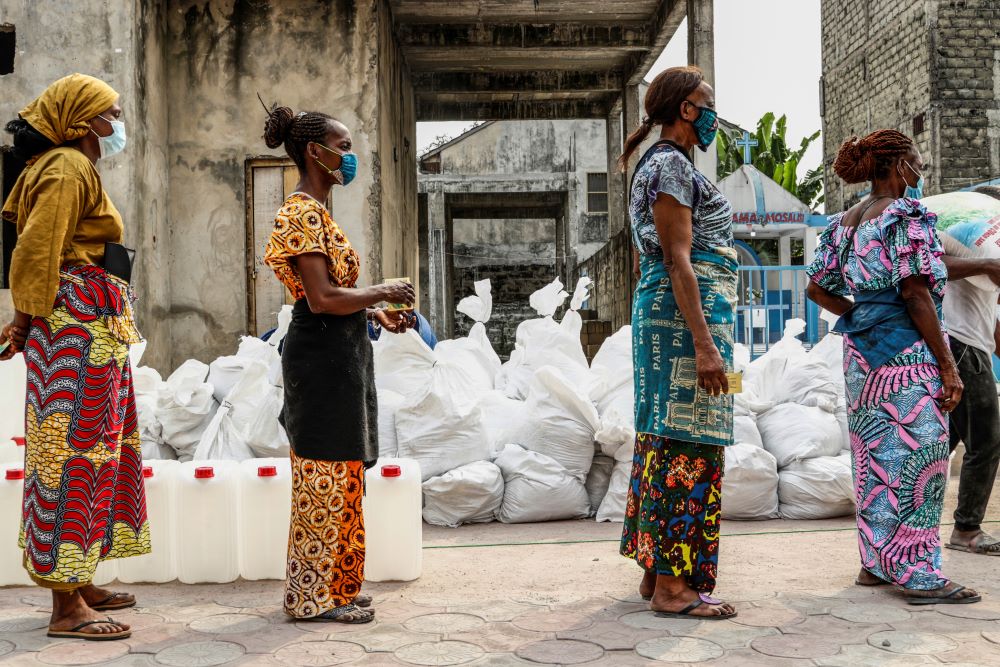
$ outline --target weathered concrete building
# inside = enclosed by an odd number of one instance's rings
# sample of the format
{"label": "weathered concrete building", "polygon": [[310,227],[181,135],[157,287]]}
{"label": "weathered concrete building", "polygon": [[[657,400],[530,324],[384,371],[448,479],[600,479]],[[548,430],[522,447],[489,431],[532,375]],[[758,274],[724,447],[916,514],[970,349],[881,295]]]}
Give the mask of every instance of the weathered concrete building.
{"label": "weathered concrete building", "polygon": [[853,135],[861,135],[883,127],[896,128],[914,138],[929,167],[926,172],[928,194],[965,188],[1000,178],[1000,0],[822,0],[823,74],[821,85],[827,211],[838,211],[850,205],[864,186],[846,188],[831,169],[840,142]]}
{"label": "weathered concrete building", "polygon": [[[285,294],[259,259],[274,211],[297,180],[288,160],[276,151],[267,151],[260,138],[264,118],[256,94],[295,108],[327,110],[351,127],[360,161],[359,176],[349,189],[335,191],[331,209],[362,255],[364,285],[391,275],[418,275],[418,208],[414,125],[418,120],[537,119],[586,118],[606,121],[612,164],[623,128],[639,123],[637,86],[686,15],[690,14],[690,59],[712,73],[712,0],[633,0],[625,4],[593,0],[430,1],[426,0],[108,0],[1,0],[0,50],[0,91],[0,118],[9,119],[53,80],[76,70],[105,78],[121,92],[130,143],[125,153],[100,166],[107,188],[126,218],[127,242],[138,248],[139,321],[150,341],[149,362],[165,371],[188,357],[207,359],[232,351],[237,335],[268,328]],[[609,229],[620,230],[624,221],[621,178],[609,181]],[[7,154],[3,162],[5,183],[16,177],[18,167]],[[5,263],[15,240],[8,227],[2,236]],[[437,288],[420,290],[432,298],[444,298]]]}

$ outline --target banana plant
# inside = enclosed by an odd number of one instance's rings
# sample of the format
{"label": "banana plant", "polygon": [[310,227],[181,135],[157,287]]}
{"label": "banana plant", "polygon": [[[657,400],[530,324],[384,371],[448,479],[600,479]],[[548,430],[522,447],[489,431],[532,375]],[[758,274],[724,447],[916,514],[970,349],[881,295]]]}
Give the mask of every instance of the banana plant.
{"label": "banana plant", "polygon": [[[756,131],[750,136],[757,141],[757,146],[752,149],[752,164],[762,172],[769,175],[785,189],[813,208],[823,202],[822,187],[822,168],[811,170],[802,179],[798,178],[798,167],[809,147],[821,136],[819,131],[802,139],[798,148],[792,151],[787,144],[787,116],[776,117],[773,112],[768,112],[758,121]],[[717,147],[718,153],[718,176],[720,180],[732,173],[744,162],[743,147],[736,144],[742,137],[742,131],[734,126],[723,126],[720,131]]]}

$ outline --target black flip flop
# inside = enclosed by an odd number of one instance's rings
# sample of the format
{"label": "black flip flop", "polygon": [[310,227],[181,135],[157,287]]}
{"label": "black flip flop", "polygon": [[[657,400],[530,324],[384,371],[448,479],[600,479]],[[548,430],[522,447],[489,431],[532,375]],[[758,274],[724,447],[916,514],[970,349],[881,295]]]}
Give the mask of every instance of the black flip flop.
{"label": "black flip flop", "polygon": [[700,597],[678,612],[655,612],[655,617],[666,618],[694,618],[700,620],[724,620],[733,618],[737,616],[738,612],[733,612],[729,614],[724,613],[716,615],[708,615],[704,616],[700,615],[695,616],[690,613],[704,603]]}
{"label": "black flip flop", "polygon": [[114,600],[130,594],[115,592],[97,604],[89,605],[92,610],[99,611],[111,611],[124,609],[133,607],[137,604],[135,598],[118,603],[113,603]]}
{"label": "black flip flop", "polygon": [[84,628],[92,625],[105,624],[119,625],[114,619],[109,618],[105,620],[93,620],[84,622],[69,630],[61,631],[48,630],[47,636],[53,638],[81,639],[91,641],[111,641],[129,638],[132,634],[131,630],[125,630],[114,633],[92,633],[80,632]]}
{"label": "black flip flop", "polygon": [[[366,624],[374,621],[375,617],[373,612],[364,610],[352,603],[332,609],[317,616],[301,620],[313,622],[331,622],[349,624]],[[343,617],[353,612],[363,612],[363,616],[353,620],[349,620]]]}
{"label": "black flip flop", "polygon": [[963,585],[958,587],[946,595],[940,596],[930,596],[926,597],[916,596],[906,596],[908,605],[955,604],[970,604],[979,602],[983,598],[978,594],[968,597],[958,598],[954,597],[966,589]]}

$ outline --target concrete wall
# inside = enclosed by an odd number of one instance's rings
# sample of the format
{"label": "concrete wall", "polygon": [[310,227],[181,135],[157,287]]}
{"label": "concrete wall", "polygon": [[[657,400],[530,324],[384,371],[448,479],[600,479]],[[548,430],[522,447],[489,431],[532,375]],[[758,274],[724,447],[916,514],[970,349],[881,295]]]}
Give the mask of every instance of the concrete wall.
{"label": "concrete wall", "polygon": [[[0,7],[0,21],[15,24],[17,44],[14,73],[0,77],[0,120],[6,122],[54,80],[75,72],[89,74],[107,81],[120,93],[129,142],[124,152],[97,165],[107,191],[124,217],[126,243],[139,250],[134,282],[140,295],[137,314],[142,331],[152,341],[169,338],[164,312],[168,310],[170,283],[167,258],[168,229],[166,222],[166,202],[169,190],[164,177],[166,164],[166,118],[160,103],[164,82],[162,29],[164,4],[158,0],[123,0],[113,3],[102,0],[76,0],[69,12],[66,3],[53,0],[6,0]],[[168,360],[165,348],[153,344],[148,354],[149,363],[164,368]],[[1,134],[0,144],[9,144],[9,135]]]}
{"label": "concrete wall", "polygon": [[554,267],[556,252],[556,221],[552,219],[527,219],[505,220],[477,219],[454,219],[453,224],[453,259],[456,267],[486,266],[495,265],[500,261],[510,265],[519,265],[543,263]]}
{"label": "concrete wall", "polygon": [[1000,4],[995,0],[965,0],[958,2],[938,0],[822,0],[824,119],[823,136],[826,173],[827,210],[833,212],[850,205],[864,186],[846,187],[831,170],[840,143],[851,135],[860,135],[889,126],[914,137],[930,168],[926,173],[929,194],[951,190],[1000,176],[1000,35],[995,28],[1000,18]]}
{"label": "concrete wall", "polygon": [[575,278],[588,275],[592,281],[591,292],[588,307],[597,313],[597,319],[611,322],[614,330],[631,323],[631,308],[635,282],[632,272],[632,249],[630,231],[623,228],[611,238],[603,248],[578,266]]}

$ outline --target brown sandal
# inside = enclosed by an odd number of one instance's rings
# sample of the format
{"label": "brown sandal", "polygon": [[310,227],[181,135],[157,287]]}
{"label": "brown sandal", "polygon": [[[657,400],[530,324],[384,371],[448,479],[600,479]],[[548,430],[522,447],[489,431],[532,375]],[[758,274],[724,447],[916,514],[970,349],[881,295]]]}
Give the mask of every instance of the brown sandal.
{"label": "brown sandal", "polygon": [[[136,606],[136,600],[133,596],[131,600],[126,598],[131,596],[127,593],[114,592],[102,601],[96,604],[88,606],[95,611],[111,611],[124,609]],[[122,600],[116,603],[115,600]]]}
{"label": "brown sandal", "polygon": [[103,620],[93,620],[84,622],[69,630],[63,631],[58,631],[48,630],[47,636],[53,638],[58,638],[81,639],[91,641],[109,641],[129,638],[132,634],[131,630],[124,630],[112,633],[104,633],[82,632],[83,628],[94,625],[102,624],[119,625],[117,622],[110,618]]}

